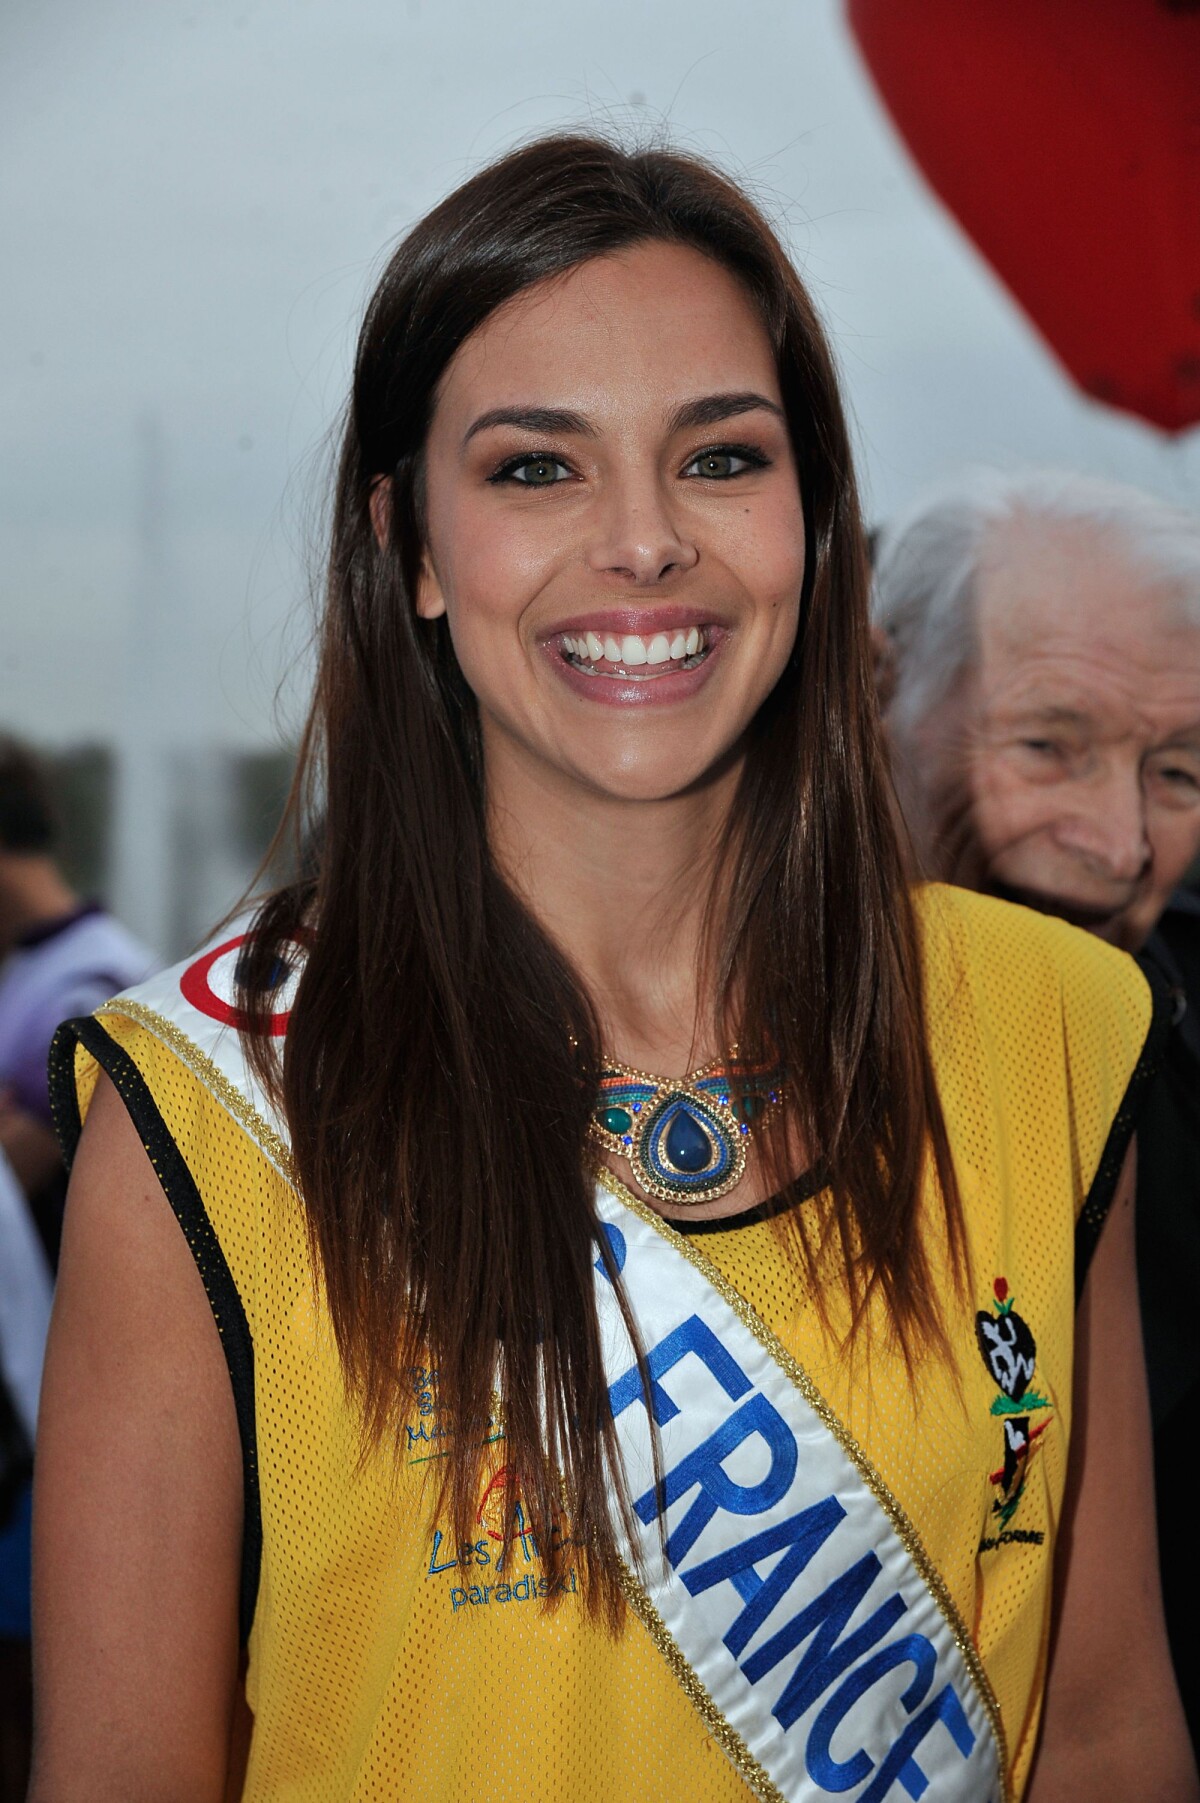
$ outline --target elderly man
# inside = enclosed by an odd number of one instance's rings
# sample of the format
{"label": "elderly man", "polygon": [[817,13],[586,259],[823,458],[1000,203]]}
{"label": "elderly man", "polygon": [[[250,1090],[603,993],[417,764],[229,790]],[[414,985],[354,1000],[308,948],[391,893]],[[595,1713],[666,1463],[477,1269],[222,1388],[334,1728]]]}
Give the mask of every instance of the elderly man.
{"label": "elderly man", "polygon": [[1173,992],[1174,1020],[1139,1120],[1139,1267],[1155,1441],[1160,1543],[1168,1624],[1194,1740],[1200,1730],[1200,1690],[1194,1675],[1193,1462],[1200,1421],[1200,898],[1180,884],[1200,853],[1200,522],[1143,494],[1108,483],[1044,471],[1005,476],[981,472],[935,496],[881,537],[877,550],[876,608],[881,677],[897,790],[925,871],[1061,916],[1153,962]]}

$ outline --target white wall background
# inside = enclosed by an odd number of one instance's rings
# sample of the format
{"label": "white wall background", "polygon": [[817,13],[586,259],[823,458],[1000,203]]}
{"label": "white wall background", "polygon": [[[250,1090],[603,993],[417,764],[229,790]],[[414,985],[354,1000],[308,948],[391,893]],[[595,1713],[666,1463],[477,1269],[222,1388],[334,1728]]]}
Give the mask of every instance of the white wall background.
{"label": "white wall background", "polygon": [[[840,348],[871,512],[879,518],[964,459],[1052,461],[1110,474],[1200,506],[1200,433],[1175,442],[1079,396],[908,163],[864,74],[835,0],[563,0],[555,7],[455,0],[6,0],[0,19],[0,384],[0,722],[48,745],[108,739],[153,762],[209,746],[262,745],[287,728],[304,682],[306,526],[321,489],[319,447],[341,404],[358,316],[385,249],[425,207],[486,158],[538,130],[570,124],[659,125],[748,181],[784,228]],[[166,841],[153,821],[155,782],[145,777],[123,856],[128,906]],[[280,716],[275,692],[290,668],[294,677]]]}

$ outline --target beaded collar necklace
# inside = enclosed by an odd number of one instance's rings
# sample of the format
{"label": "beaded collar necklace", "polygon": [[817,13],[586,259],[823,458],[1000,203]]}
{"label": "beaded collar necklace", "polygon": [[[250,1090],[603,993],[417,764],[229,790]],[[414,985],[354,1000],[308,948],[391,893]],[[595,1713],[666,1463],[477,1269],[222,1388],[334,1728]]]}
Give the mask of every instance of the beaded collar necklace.
{"label": "beaded collar necklace", "polygon": [[749,1065],[739,1060],[736,1046],[729,1061],[717,1060],[678,1080],[667,1080],[604,1058],[598,1096],[588,1128],[593,1144],[628,1162],[640,1187],[649,1195],[682,1206],[697,1206],[725,1195],[739,1182],[745,1170],[747,1142],[754,1124],[780,1103],[783,1085],[778,1064]]}

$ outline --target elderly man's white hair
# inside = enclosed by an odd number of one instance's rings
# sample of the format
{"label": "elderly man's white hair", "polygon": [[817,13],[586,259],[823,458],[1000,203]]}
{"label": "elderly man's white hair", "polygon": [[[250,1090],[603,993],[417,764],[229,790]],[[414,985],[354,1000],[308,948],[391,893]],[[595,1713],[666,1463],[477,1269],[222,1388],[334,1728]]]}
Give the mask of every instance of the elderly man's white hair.
{"label": "elderly man's white hair", "polygon": [[1013,521],[1080,526],[1116,539],[1131,562],[1145,568],[1150,583],[1176,592],[1186,617],[1200,628],[1200,519],[1134,488],[1092,477],[1039,468],[1007,472],[983,468],[970,471],[925,496],[910,512],[880,532],[875,558],[874,619],[891,640],[894,657],[894,689],[889,709],[894,729],[905,734],[940,701],[975,654],[974,604],[976,576],[983,546],[995,529]]}

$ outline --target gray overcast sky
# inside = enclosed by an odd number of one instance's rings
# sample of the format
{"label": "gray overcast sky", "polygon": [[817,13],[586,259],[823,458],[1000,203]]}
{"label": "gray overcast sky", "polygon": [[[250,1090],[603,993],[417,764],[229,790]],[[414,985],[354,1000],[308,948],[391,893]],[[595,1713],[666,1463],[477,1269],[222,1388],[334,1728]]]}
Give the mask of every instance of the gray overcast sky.
{"label": "gray overcast sky", "polygon": [[[550,125],[651,120],[748,180],[781,223],[830,323],[845,373],[871,512],[880,517],[964,459],[1054,461],[1108,473],[1200,506],[1200,434],[1176,443],[1079,397],[906,161],[861,69],[835,0],[566,0],[556,8],[451,0],[8,0],[0,17],[0,222],[7,272],[0,300],[0,719],[50,744],[121,733],[131,707],[148,708],[163,741],[256,743],[275,735],[275,685],[305,642],[304,546],[321,467],[316,453],[341,403],[356,323],[384,248],[429,204],[493,152]],[[137,527],[155,444],[161,445],[162,542],[149,545]]]}

